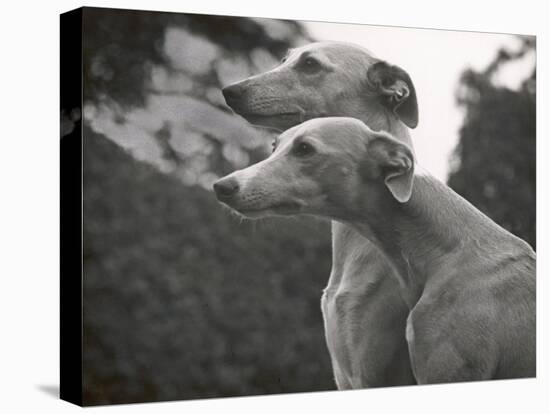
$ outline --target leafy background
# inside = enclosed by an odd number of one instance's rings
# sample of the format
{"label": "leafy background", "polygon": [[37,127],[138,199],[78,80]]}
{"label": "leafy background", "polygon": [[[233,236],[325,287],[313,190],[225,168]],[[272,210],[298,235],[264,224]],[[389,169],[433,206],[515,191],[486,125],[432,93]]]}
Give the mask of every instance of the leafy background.
{"label": "leafy background", "polygon": [[[324,390],[335,389],[324,339],[319,300],[330,271],[330,224],[316,219],[271,219],[258,222],[240,221],[217,203],[209,187],[216,178],[268,156],[271,133],[252,127],[225,107],[220,87],[274,67],[289,47],[314,41],[301,24],[291,21],[86,8],[84,12],[84,338],[84,398],[86,405]],[[466,68],[456,85],[458,103],[466,113],[458,145],[450,163],[449,185],[506,228],[535,245],[535,69],[516,91],[495,84],[492,79],[502,66],[535,49],[534,38],[521,37],[521,49],[496,51],[492,63],[481,72]],[[69,131],[77,115],[67,107],[62,113],[62,131]]]}

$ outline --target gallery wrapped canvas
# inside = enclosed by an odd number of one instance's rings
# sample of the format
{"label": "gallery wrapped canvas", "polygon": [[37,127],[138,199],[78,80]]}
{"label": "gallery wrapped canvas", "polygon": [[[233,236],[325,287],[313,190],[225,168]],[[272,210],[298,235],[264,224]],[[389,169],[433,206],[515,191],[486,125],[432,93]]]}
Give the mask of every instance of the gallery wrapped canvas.
{"label": "gallery wrapped canvas", "polygon": [[61,15],[61,398],[81,406],[370,388],[535,377],[535,254],[536,42],[534,36],[466,32],[84,7]]}

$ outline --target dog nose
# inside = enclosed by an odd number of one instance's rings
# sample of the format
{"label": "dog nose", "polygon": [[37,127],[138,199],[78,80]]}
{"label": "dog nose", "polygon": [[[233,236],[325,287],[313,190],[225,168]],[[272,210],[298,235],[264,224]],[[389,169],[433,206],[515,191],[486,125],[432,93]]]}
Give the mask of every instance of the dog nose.
{"label": "dog nose", "polygon": [[226,199],[231,197],[235,195],[239,190],[239,185],[237,181],[234,177],[229,177],[227,178],[223,178],[214,183],[213,187],[215,192],[218,199]]}
{"label": "dog nose", "polygon": [[227,104],[230,106],[241,98],[243,92],[243,88],[238,84],[233,84],[222,89],[222,93],[225,99]]}

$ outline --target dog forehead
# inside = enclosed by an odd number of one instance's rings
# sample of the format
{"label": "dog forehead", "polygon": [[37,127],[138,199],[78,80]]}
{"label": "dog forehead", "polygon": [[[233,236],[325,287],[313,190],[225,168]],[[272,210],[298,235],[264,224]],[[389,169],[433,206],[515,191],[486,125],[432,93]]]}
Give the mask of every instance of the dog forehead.
{"label": "dog forehead", "polygon": [[321,42],[315,42],[291,50],[291,55],[300,55],[303,53],[320,53],[325,55],[329,58],[334,59],[359,58],[368,60],[370,64],[378,60],[374,55],[374,54],[364,47],[351,43],[346,42],[328,41],[323,41]]}
{"label": "dog forehead", "polygon": [[369,134],[369,128],[361,121],[355,118],[339,117],[328,117],[324,118],[318,118],[307,121],[284,132],[280,138],[280,143],[291,141],[305,136],[309,136],[313,137],[319,141],[334,148],[348,149],[362,144]]}
{"label": "dog forehead", "polygon": [[339,130],[349,133],[359,133],[368,130],[368,127],[361,120],[350,117],[322,117],[309,120],[300,125],[299,126],[298,130],[313,131],[319,132],[320,134],[329,133]]}
{"label": "dog forehead", "polygon": [[288,129],[278,136],[276,140],[279,147],[286,142],[287,142],[296,138],[303,124],[300,124],[295,126]]}

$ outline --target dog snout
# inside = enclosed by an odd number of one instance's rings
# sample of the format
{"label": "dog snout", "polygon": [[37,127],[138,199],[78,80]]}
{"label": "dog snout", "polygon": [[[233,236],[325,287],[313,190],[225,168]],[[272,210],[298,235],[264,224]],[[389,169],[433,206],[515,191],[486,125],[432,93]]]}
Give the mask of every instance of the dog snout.
{"label": "dog snout", "polygon": [[227,177],[221,179],[214,183],[213,187],[217,197],[220,200],[226,200],[234,196],[239,190],[239,184],[237,180],[233,177]]}
{"label": "dog snout", "polygon": [[236,84],[230,85],[222,89],[222,93],[224,97],[227,104],[231,107],[241,99],[243,94],[243,88],[240,84]]}

